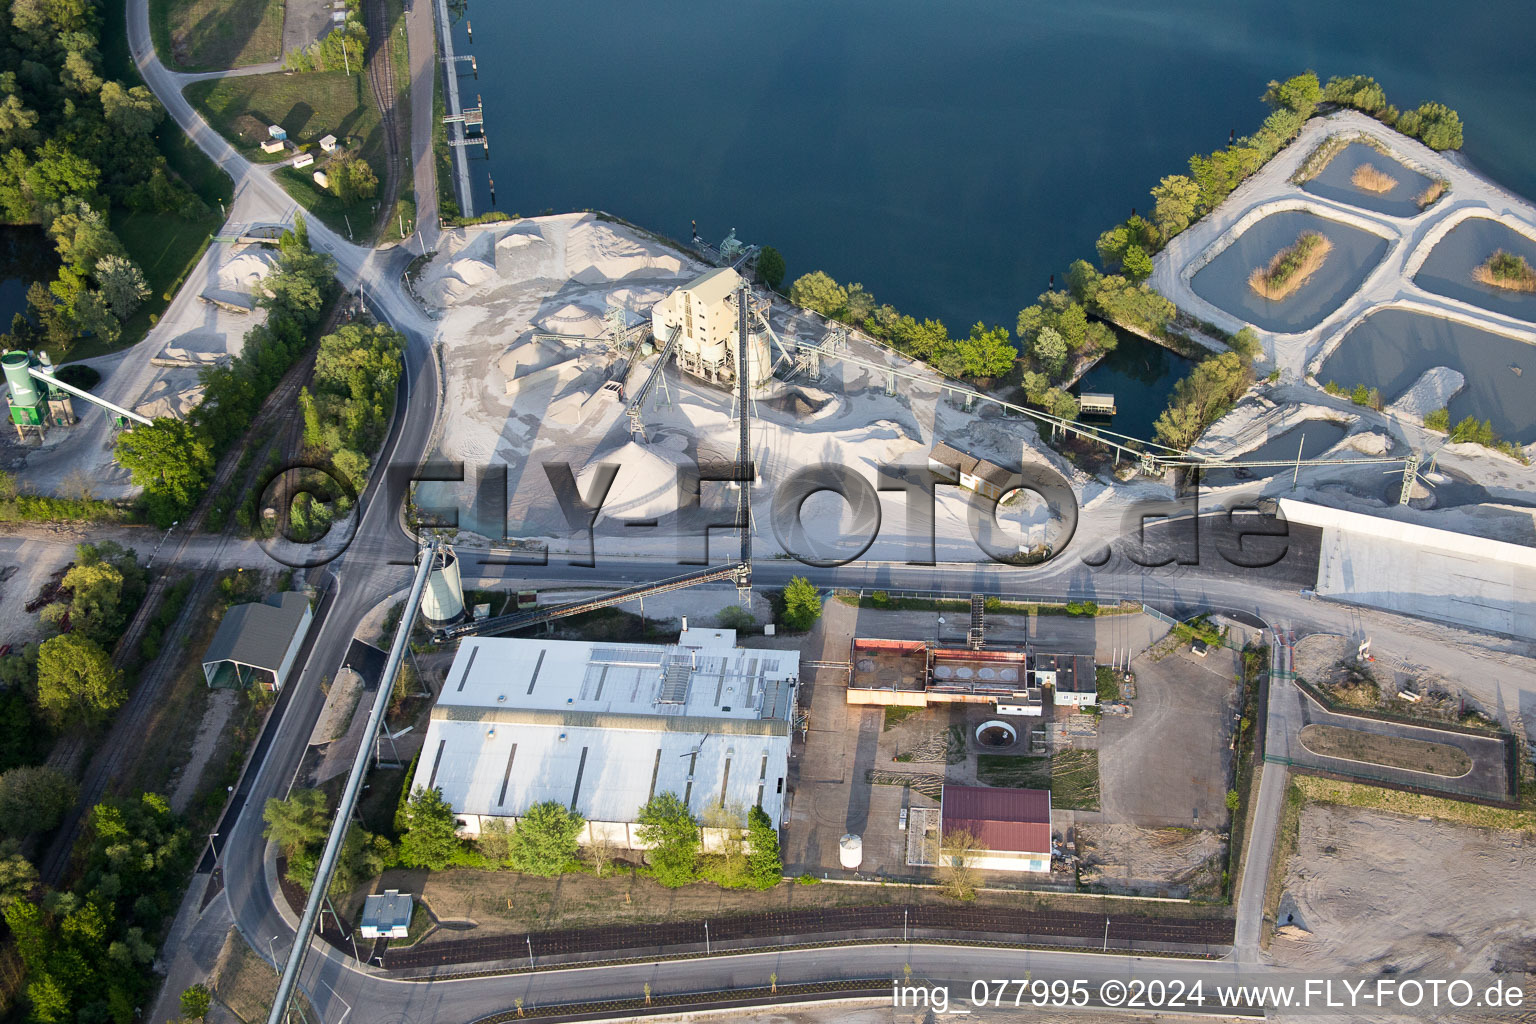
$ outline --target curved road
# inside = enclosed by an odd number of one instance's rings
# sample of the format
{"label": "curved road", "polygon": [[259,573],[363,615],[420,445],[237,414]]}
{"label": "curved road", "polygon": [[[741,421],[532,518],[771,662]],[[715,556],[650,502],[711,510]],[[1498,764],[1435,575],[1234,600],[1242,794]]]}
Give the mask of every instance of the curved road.
{"label": "curved road", "polygon": [[[763,985],[772,972],[785,984],[841,978],[896,978],[909,963],[916,977],[953,980],[967,987],[975,977],[1205,978],[1232,978],[1237,964],[951,946],[853,946],[828,957],[826,950],[741,955],[434,982],[397,980],[356,964],[323,942],[314,944],[301,983],[323,1021],[386,1022],[468,1021],[510,1008],[519,996],[530,1006],[579,998],[636,997],[648,983],[655,994]],[[1143,600],[1179,615],[1210,607],[1239,612],[1282,627],[1358,632],[1365,614],[1379,645],[1418,638],[1427,625],[1308,601],[1297,595],[1315,573],[1315,548],[1263,573],[1232,567],[1211,553],[1200,565],[1146,570],[1118,556],[1099,569],[1066,556],[1032,571],[989,565],[918,566],[859,564],[823,571],[780,560],[758,563],[756,579],[769,586],[801,573],[827,586],[1021,594],[1029,596]],[[260,956],[286,955],[294,929],[277,909],[267,878],[260,808],[267,798],[286,794],[324,700],[319,679],[337,670],[361,614],[407,582],[413,545],[402,535],[391,502],[377,500],[385,473],[378,473],[362,500],[357,540],[328,571],[335,581],[301,673],[294,680],[271,746],[252,776],[243,811],[231,828],[222,853],[227,898],[237,926]],[[311,243],[336,259],[340,282],[353,291],[363,284],[372,309],[407,337],[403,398],[380,464],[416,466],[429,448],[438,410],[439,381],[432,349],[433,325],[400,284],[410,254],[405,246],[381,252],[353,245],[311,217]],[[265,169],[247,161],[193,111],[179,90],[196,76],[173,74],[158,61],[149,40],[147,0],[129,0],[128,39],[140,72],[180,127],[235,180],[234,222],[291,222],[297,207]],[[413,86],[412,154],[430,159],[430,94],[435,65],[427,0],[418,0],[409,23]],[[600,570],[551,565],[530,571],[539,578],[601,585],[663,578],[677,573],[673,563],[607,559]],[[1257,871],[1259,885],[1239,907],[1239,961],[1252,962],[1265,855]],[[1468,640],[1460,653],[1472,657],[1529,655],[1530,644],[1490,641],[1478,652]],[[436,217],[418,227],[422,249],[436,241]],[[417,159],[417,188],[433,190]],[[1254,849],[1267,849],[1260,835]]]}

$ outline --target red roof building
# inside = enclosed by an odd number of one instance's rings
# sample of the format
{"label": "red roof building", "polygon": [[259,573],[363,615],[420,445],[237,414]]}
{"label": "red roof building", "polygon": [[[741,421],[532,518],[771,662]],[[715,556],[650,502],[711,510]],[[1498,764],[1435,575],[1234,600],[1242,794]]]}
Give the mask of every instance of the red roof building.
{"label": "red roof building", "polygon": [[955,786],[945,785],[941,794],[941,836],[962,830],[971,833],[985,849],[973,856],[971,865],[982,870],[1049,872],[1051,860],[1051,802],[1048,790]]}

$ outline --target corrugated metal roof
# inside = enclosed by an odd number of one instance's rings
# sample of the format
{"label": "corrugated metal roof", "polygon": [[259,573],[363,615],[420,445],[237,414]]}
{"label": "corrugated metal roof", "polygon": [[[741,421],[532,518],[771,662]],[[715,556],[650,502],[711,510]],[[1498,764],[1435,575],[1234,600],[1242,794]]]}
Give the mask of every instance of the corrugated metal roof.
{"label": "corrugated metal roof", "polygon": [[239,605],[232,607],[222,621],[203,657],[204,664],[228,661],[277,672],[309,606],[308,596],[297,592],[286,592],[269,597],[265,602]]}
{"label": "corrugated metal roof", "polygon": [[1048,790],[953,786],[945,785],[942,791],[942,830],[945,835],[958,830],[970,831],[988,850],[1050,855],[1051,812],[1050,795]]}
{"label": "corrugated metal roof", "polygon": [[389,890],[381,894],[371,894],[366,897],[360,925],[384,931],[409,926],[413,910],[412,894]]}

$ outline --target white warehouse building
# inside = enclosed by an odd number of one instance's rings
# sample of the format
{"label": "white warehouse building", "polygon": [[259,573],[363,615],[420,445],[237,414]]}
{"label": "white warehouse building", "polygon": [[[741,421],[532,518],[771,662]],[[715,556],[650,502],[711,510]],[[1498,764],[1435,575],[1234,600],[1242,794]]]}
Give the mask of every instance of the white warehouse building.
{"label": "white warehouse building", "polygon": [[[434,708],[413,784],[439,788],[458,816],[461,834],[474,837],[492,819],[511,824],[533,804],[552,800],[579,812],[589,822],[582,842],[601,838],[626,848],[639,848],[632,825],[638,810],[655,794],[675,792],[701,821],[723,806],[741,814],[760,805],[777,825],[781,821],[799,669],[797,652],[737,648],[732,630],[684,630],[677,645],[627,644],[511,638],[474,638],[463,641]],[[706,829],[706,846],[719,838]]]}

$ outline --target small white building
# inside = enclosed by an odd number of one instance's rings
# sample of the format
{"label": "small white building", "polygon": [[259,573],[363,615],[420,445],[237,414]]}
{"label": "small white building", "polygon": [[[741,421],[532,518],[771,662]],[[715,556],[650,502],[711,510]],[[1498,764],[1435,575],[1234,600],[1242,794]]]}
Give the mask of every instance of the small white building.
{"label": "small white building", "polygon": [[[552,800],[581,814],[588,821],[581,842],[602,838],[624,848],[641,848],[632,826],[638,810],[655,795],[672,792],[701,820],[723,807],[739,814],[759,805],[776,824],[781,820],[799,670],[798,652],[738,648],[730,630],[689,630],[678,644],[631,644],[478,637],[463,641],[434,708],[412,785],[439,789],[457,813],[461,835],[474,836],[492,819],[512,825],[531,805]],[[721,837],[706,827],[704,843],[711,847]]]}
{"label": "small white building", "polygon": [[982,849],[969,858],[970,866],[983,870],[1049,872],[1051,865],[1051,796],[1049,790],[953,786],[945,785],[941,792],[941,859],[947,857],[945,841],[955,832],[965,831],[975,838]]}
{"label": "small white building", "polygon": [[329,153],[334,152],[337,148],[338,143],[336,137],[331,134],[327,134],[319,140],[318,145],[323,152]]}
{"label": "small white building", "polygon": [[936,475],[982,495],[997,499],[1003,496],[1012,475],[1008,470],[990,461],[955,448],[940,441],[931,450],[928,462],[930,471]]}
{"label": "small white building", "polygon": [[312,154],[306,152],[298,155],[291,162],[291,166],[296,169],[300,169],[314,165],[314,158]]}
{"label": "small white building", "polygon": [[1053,688],[1055,706],[1087,707],[1097,705],[1096,666],[1092,656],[1032,653],[1030,660],[1030,681],[1033,686]]}
{"label": "small white building", "polygon": [[287,139],[287,134],[285,129],[281,125],[274,124],[269,126],[269,137],[271,140],[284,141]]}
{"label": "small white building", "polygon": [[412,894],[387,889],[385,893],[368,895],[365,900],[359,927],[360,936],[367,939],[407,939],[414,907]]}
{"label": "small white building", "polygon": [[323,189],[329,189],[329,181],[327,173],[323,170],[317,170],[313,173],[312,177],[316,185]]}

